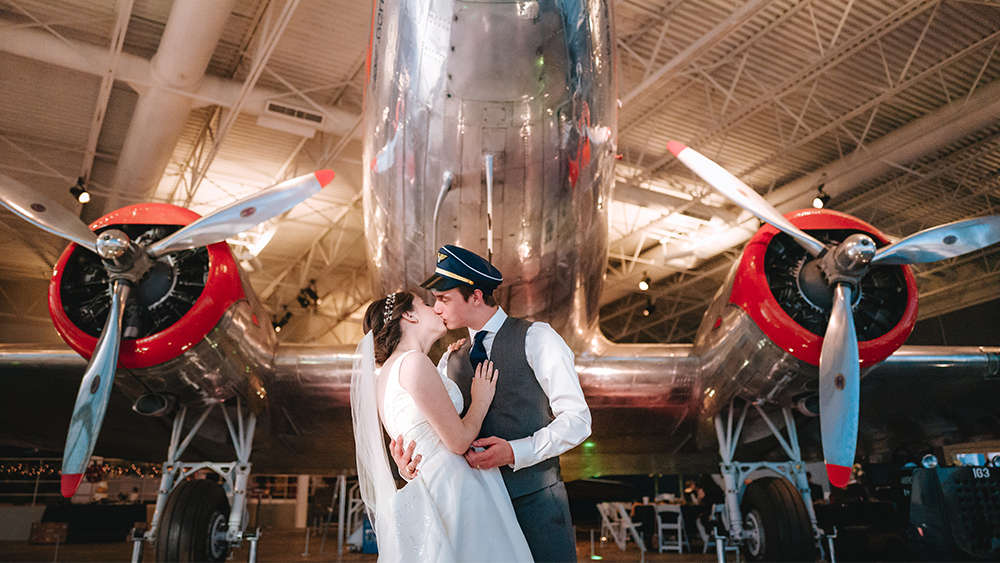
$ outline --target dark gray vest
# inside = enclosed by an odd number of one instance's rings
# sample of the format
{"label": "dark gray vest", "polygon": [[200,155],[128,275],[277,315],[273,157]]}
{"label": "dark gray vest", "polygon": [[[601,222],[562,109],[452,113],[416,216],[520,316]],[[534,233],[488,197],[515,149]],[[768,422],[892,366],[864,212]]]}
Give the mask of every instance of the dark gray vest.
{"label": "dark gray vest", "polygon": [[[525,346],[526,335],[531,322],[509,316],[495,336],[489,355],[500,375],[495,396],[483,422],[479,437],[497,436],[509,441],[530,436],[554,420],[547,398],[526,359]],[[537,491],[560,481],[561,475],[558,457],[554,457],[514,472],[507,465],[499,468],[511,499]],[[469,360],[471,342],[467,342],[464,346],[450,355],[448,363],[448,375],[460,387],[467,411],[470,401],[471,381],[474,373]]]}

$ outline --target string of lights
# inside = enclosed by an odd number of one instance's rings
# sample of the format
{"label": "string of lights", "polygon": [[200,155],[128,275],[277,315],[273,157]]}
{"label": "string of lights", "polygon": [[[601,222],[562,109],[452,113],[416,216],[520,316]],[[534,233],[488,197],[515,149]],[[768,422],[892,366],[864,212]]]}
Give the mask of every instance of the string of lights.
{"label": "string of lights", "polygon": [[[61,472],[61,464],[57,461],[50,462],[46,461],[39,462],[26,461],[22,462],[0,462],[0,479],[13,479],[22,478],[26,479],[45,478],[57,479]],[[133,463],[124,462],[116,463],[93,464],[87,469],[88,476],[92,475],[103,478],[126,477],[158,477],[161,472],[161,467],[155,464],[147,463]]]}

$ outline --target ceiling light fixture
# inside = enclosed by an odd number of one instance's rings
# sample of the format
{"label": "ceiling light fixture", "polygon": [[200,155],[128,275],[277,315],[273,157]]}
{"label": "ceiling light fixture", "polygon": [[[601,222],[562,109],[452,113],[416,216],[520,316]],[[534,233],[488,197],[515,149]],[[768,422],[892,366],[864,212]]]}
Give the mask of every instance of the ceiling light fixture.
{"label": "ceiling light fixture", "polygon": [[644,274],[644,277],[638,282],[638,286],[641,291],[646,291],[650,288],[651,282],[651,278],[647,275]]}
{"label": "ceiling light fixture", "polygon": [[321,301],[316,290],[316,280],[312,278],[307,286],[301,289],[296,298],[299,305],[303,308],[308,308],[313,305],[317,306],[321,305]]}
{"label": "ceiling light fixture", "polygon": [[286,308],[283,315],[279,318],[275,317],[272,323],[275,332],[280,333],[282,329],[289,321],[292,315],[292,313]]}
{"label": "ceiling light fixture", "polygon": [[814,198],[812,204],[814,208],[818,209],[822,209],[830,202],[831,196],[824,192],[823,188],[826,184],[820,184],[817,188],[817,194]]}
{"label": "ceiling light fixture", "polygon": [[91,196],[84,184],[84,179],[80,177],[75,185],[70,188],[70,192],[79,203],[84,204],[90,202]]}
{"label": "ceiling light fixture", "polygon": [[655,306],[652,300],[653,299],[649,299],[646,306],[642,309],[641,313],[643,317],[648,317],[652,315],[655,311]]}

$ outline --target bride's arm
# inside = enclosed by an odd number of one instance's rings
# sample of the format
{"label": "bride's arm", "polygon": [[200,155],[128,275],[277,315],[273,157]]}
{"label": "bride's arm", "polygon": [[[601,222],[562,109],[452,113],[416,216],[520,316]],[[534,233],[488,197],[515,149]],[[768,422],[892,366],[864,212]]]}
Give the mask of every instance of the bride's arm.
{"label": "bride's arm", "polygon": [[427,419],[449,450],[457,454],[464,454],[478,434],[488,408],[494,396],[497,376],[491,362],[483,362],[476,371],[472,385],[470,406],[464,418],[460,418],[435,367],[424,354],[414,354],[410,357],[404,358],[400,368],[399,378],[401,386],[410,393],[421,412]]}

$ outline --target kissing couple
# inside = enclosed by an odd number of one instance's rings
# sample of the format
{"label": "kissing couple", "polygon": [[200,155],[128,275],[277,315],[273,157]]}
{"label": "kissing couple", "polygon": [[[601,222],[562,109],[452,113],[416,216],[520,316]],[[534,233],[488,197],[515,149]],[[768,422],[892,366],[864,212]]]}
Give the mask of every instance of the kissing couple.
{"label": "kissing couple", "polygon": [[[447,244],[439,250],[434,275],[420,285],[434,295],[430,305],[414,292],[395,292],[370,304],[364,316],[364,337],[359,345],[351,382],[351,401],[360,490],[377,537],[380,561],[576,561],[576,548],[566,490],[561,478],[558,456],[584,441],[590,435],[591,417],[575,370],[573,353],[559,334],[547,324],[510,317],[497,304],[492,292],[503,282],[502,274],[490,262],[463,248]],[[470,338],[452,344],[435,367],[427,353],[447,329],[468,328]],[[391,438],[392,457],[407,485],[397,490],[386,452],[383,428]]]}

